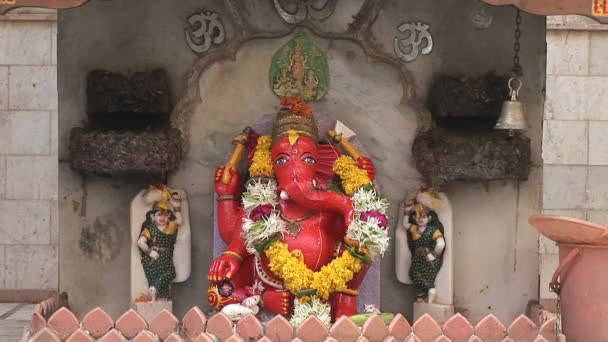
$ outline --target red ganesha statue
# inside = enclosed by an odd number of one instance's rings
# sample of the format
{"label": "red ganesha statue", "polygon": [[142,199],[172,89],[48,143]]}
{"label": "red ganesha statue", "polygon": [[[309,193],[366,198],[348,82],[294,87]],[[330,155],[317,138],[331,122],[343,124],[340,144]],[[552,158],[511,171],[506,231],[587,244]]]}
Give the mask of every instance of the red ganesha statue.
{"label": "red ganesha statue", "polygon": [[278,112],[271,135],[242,137],[242,141],[248,140],[249,154],[249,176],[244,190],[241,176],[232,163],[217,169],[215,182],[218,204],[218,227],[222,239],[227,245],[226,250],[212,262],[208,274],[211,285],[208,292],[209,304],[218,309],[230,304],[237,304],[252,296],[260,296],[263,310],[292,317],[293,325],[313,314],[328,322],[340,316],[356,315],[358,289],[375,255],[384,253],[388,245],[386,210],[389,202],[377,195],[372,183],[375,175],[373,163],[366,157],[353,158],[339,153],[332,145],[319,143],[318,128],[309,106],[299,98],[282,99],[282,109]]}

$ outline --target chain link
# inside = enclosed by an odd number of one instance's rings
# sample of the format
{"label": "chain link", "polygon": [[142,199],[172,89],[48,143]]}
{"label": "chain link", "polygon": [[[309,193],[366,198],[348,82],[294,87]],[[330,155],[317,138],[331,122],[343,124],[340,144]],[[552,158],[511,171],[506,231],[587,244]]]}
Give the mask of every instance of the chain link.
{"label": "chain link", "polygon": [[523,69],[520,64],[520,56],[519,58],[520,46],[521,30],[520,28],[522,20],[520,8],[516,8],[516,13],[515,22],[516,26],[514,34],[515,41],[513,47],[514,54],[513,61],[513,67],[512,72],[517,76],[521,76],[523,73]]}

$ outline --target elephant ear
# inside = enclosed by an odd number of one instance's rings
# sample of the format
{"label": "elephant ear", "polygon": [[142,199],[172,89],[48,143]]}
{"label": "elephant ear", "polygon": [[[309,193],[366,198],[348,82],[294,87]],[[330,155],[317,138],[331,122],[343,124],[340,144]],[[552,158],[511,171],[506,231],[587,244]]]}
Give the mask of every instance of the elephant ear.
{"label": "elephant ear", "polygon": [[318,150],[317,177],[319,182],[323,185],[327,185],[334,178],[336,174],[333,170],[333,165],[336,159],[341,156],[341,152],[332,145],[330,144],[318,144]]}

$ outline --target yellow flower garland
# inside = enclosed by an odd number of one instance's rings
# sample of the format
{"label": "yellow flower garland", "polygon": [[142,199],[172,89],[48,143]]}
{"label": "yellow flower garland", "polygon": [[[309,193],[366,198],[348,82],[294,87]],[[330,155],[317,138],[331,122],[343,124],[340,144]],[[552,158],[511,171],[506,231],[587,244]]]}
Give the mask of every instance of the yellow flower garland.
{"label": "yellow flower garland", "polygon": [[340,177],[344,191],[347,195],[352,196],[359,188],[372,183],[366,171],[357,166],[354,159],[350,156],[342,155],[334,162],[333,169],[336,174]]}
{"label": "yellow flower garland", "polygon": [[259,177],[270,178],[274,177],[274,171],[272,166],[271,149],[271,136],[260,136],[257,141],[257,145],[254,153],[252,163],[249,169],[251,177]]}
{"label": "yellow flower garland", "polygon": [[272,272],[283,279],[285,287],[292,293],[297,294],[300,290],[312,289],[316,290],[316,295],[323,301],[327,301],[331,293],[343,291],[347,289],[347,284],[362,267],[362,262],[346,251],[339,257],[336,258],[316,272],[311,271],[302,261],[289,252],[287,244],[280,241],[276,241],[266,249],[265,253],[270,262],[269,267]]}

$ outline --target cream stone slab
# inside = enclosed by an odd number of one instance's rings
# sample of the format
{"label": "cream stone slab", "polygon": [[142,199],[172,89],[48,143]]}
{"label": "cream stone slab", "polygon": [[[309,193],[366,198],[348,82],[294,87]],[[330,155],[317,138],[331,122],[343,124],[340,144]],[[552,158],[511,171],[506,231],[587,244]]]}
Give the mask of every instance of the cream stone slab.
{"label": "cream stone slab", "polygon": [[9,86],[9,109],[18,110],[57,110],[58,104],[57,79],[57,66],[11,66],[9,72],[10,81]]}
{"label": "cream stone slab", "polygon": [[605,133],[608,132],[608,121],[589,121],[589,165],[608,165],[608,135]]}
{"label": "cream stone slab", "polygon": [[580,209],[586,207],[586,198],[587,170],[588,166],[552,165],[544,165],[543,170],[543,207],[546,209]]}
{"label": "cream stone slab", "polygon": [[34,245],[5,245],[5,251],[4,266],[0,258],[0,268],[4,269],[3,281],[0,284],[2,289],[45,289],[54,290],[58,288],[58,250],[57,246]]}
{"label": "cream stone slab", "polygon": [[50,128],[51,132],[50,145],[51,143],[50,150],[50,154],[53,155],[58,155],[58,112],[56,111],[52,111],[50,115],[51,115],[50,120]]}
{"label": "cream stone slab", "polygon": [[5,195],[7,199],[35,199],[39,200],[44,199],[57,199],[58,179],[58,161],[56,156],[6,156],[6,193]]}
{"label": "cream stone slab", "polygon": [[589,74],[594,75],[608,75],[608,64],[605,62],[608,61],[608,32],[590,32],[589,69]]}
{"label": "cream stone slab", "polygon": [[608,226],[608,210],[589,210],[587,216],[588,221],[598,224]]}
{"label": "cream stone slab", "polygon": [[8,154],[8,148],[10,144],[10,113],[7,111],[0,111],[0,154]]}
{"label": "cream stone slab", "polygon": [[[568,120],[608,120],[608,98],[605,94],[605,86],[608,81],[608,76],[589,76],[585,77],[575,76],[552,76],[548,75],[546,84],[545,119]],[[577,95],[584,94],[584,96]]]}
{"label": "cream stone slab", "polygon": [[[141,190],[133,199],[131,205],[131,300],[133,300],[143,293],[147,293],[148,285],[141,262],[141,252],[137,245],[137,241],[140,235],[142,225],[145,220],[146,214],[152,207],[152,203],[148,203],[144,198],[145,190]],[[176,277],[173,282],[182,282],[188,279],[191,269],[191,233],[190,229],[188,200],[186,192],[180,189],[171,189],[180,195],[182,199],[181,210],[183,221],[178,228],[177,239],[174,248],[173,262],[176,270]]]}
{"label": "cream stone slab", "polygon": [[429,314],[438,324],[442,324],[454,315],[454,306],[452,305],[437,304],[421,303],[414,303],[414,316],[413,320],[414,322],[424,315]]}
{"label": "cream stone slab", "polygon": [[0,155],[0,199],[4,198],[5,197],[6,181],[6,157],[2,155]]}
{"label": "cream stone slab", "polygon": [[48,65],[51,61],[51,22],[38,21],[0,21],[0,65]]}
{"label": "cream stone slab", "polygon": [[8,317],[5,319],[10,320],[20,320],[27,321],[31,320],[32,316],[33,313],[37,304],[27,304],[19,309]]}
{"label": "cream stone slab", "polygon": [[144,318],[147,322],[151,322],[157,314],[166,309],[171,312],[173,307],[171,300],[161,300],[163,301],[149,302],[138,302],[132,304],[133,309]]}
{"label": "cream stone slab", "polygon": [[588,200],[587,208],[599,210],[608,208],[608,166],[589,166],[588,182],[587,183],[586,192]]}
{"label": "cream stone slab", "polygon": [[10,142],[8,148],[8,154],[21,155],[48,155],[51,151],[51,146],[50,113],[47,111],[11,111],[9,115],[9,138]]}
{"label": "cream stone slab", "polygon": [[10,215],[0,215],[0,240],[2,244],[37,245],[42,245],[49,244],[50,240],[51,212],[50,201],[14,200],[0,200],[0,213],[10,213]]}
{"label": "cream stone slab", "polygon": [[543,127],[543,136],[542,159],[545,164],[587,165],[588,161],[588,148],[590,150],[588,134],[588,123],[585,121],[573,121],[545,120]]}
{"label": "cream stone slab", "polygon": [[0,66],[0,110],[4,110],[8,109],[8,87],[9,81],[8,74],[9,68],[6,66]]}
{"label": "cream stone slab", "polygon": [[589,47],[590,41],[589,32],[557,31],[547,31],[547,74],[552,75],[586,75],[589,69]]}
{"label": "cream stone slab", "polygon": [[[450,305],[453,304],[453,257],[452,248],[453,232],[452,207],[445,193],[439,193],[435,211],[444,227],[444,235],[446,242],[443,257],[443,263],[435,281],[436,296],[435,303]],[[407,239],[407,230],[409,226],[404,211],[403,204],[400,207],[399,221],[397,225],[395,236],[395,264],[397,277],[398,281],[408,284],[412,284],[409,274],[411,262],[411,253],[408,246]]]}

